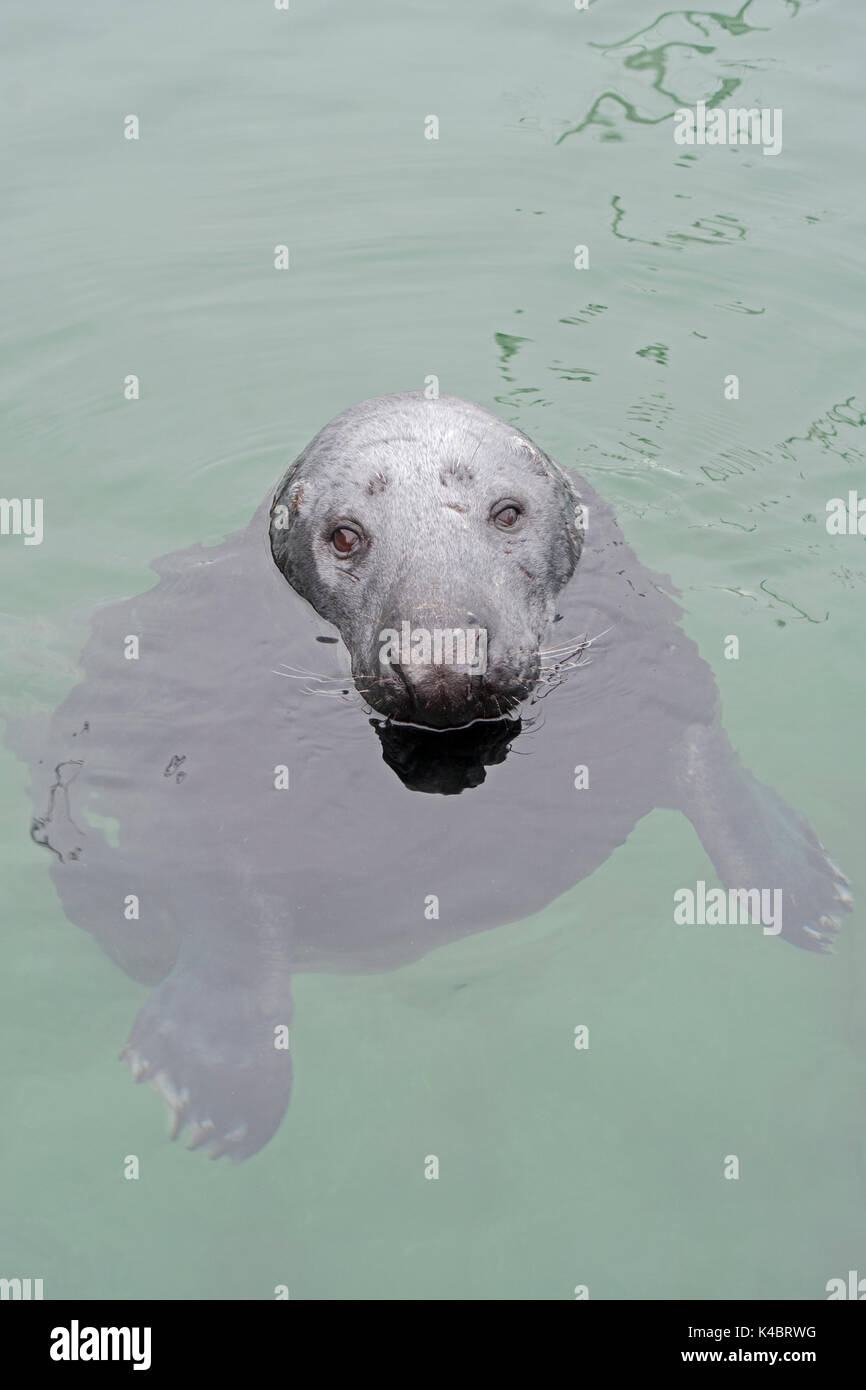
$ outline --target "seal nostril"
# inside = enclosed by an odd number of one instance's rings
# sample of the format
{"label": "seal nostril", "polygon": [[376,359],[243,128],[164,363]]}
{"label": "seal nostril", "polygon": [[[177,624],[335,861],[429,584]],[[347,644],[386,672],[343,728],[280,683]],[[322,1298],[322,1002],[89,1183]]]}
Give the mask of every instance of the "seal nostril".
{"label": "seal nostril", "polygon": [[415,703],[415,692],[413,684],[401,664],[397,663],[393,663],[391,667],[397,674],[414,706]]}

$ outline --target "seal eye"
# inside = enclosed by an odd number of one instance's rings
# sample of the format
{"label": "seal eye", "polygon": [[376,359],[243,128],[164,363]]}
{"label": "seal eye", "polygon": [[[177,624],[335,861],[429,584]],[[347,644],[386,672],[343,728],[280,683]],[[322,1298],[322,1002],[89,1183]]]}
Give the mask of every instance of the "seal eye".
{"label": "seal eye", "polygon": [[331,545],[338,555],[347,556],[353,553],[361,544],[361,538],[357,532],[347,527],[339,527],[332,534],[330,538]]}
{"label": "seal eye", "polygon": [[495,513],[492,519],[495,525],[501,529],[509,529],[514,527],[517,523],[521,515],[521,510],[515,503],[508,503]]}

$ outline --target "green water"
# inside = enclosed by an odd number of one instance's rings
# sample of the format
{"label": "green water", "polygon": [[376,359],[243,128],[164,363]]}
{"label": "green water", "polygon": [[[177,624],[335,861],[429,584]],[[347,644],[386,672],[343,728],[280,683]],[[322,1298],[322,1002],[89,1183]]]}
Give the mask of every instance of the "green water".
{"label": "green water", "polygon": [[[858,305],[863,238],[861,92],[866,16],[861,0],[719,0],[723,11],[662,11],[649,0],[598,0],[583,14],[565,0],[425,4],[295,0],[286,14],[265,0],[90,0],[78,6],[5,0],[0,55],[3,322],[0,326],[2,495],[45,498],[43,545],[0,536],[1,708],[49,711],[71,685],[92,609],[148,587],[153,557],[242,526],[290,459],[336,411],[366,396],[438,384],[504,414],[608,496],[641,560],[672,575],[683,595],[686,626],[715,670],[732,739],[756,774],[804,811],[857,890],[862,841],[863,537],[826,534],[825,501],[863,485],[866,396]],[[300,1299],[569,1299],[585,1283],[592,1298],[823,1298],[827,1279],[865,1268],[863,910],[847,918],[836,957],[824,959],[751,933],[681,932],[670,923],[670,885],[716,880],[690,824],[670,811],[651,814],[600,871],[534,919],[465,940],[388,976],[296,978],[295,1093],[275,1140],[247,1165],[213,1164],[166,1141],[161,1103],[114,1060],[146,995],[65,920],[29,826],[27,770],[4,748],[0,831],[4,893],[0,1276],[43,1277],[46,1297],[271,1298],[278,1284]],[[712,100],[784,111],[784,149],[676,146],[673,109]],[[290,246],[291,270],[274,270],[274,245]],[[424,1180],[424,1155],[439,1155],[440,1180]],[[140,376],[140,401],[123,399],[126,375]],[[578,1023],[590,1025],[589,1052],[572,1047]],[[740,1157],[739,1181],[722,1177],[727,1154]],[[127,115],[140,117],[140,140],[123,138]],[[574,246],[589,246],[589,268],[574,269]],[[135,1154],[141,1178],[124,1180],[124,1157]],[[724,378],[739,376],[739,400],[725,400]],[[723,657],[728,634],[740,639],[739,660]]]}

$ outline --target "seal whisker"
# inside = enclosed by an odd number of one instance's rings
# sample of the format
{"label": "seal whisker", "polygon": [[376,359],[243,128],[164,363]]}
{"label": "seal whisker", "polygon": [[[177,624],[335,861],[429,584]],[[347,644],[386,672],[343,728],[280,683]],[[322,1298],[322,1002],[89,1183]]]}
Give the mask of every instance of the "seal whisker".
{"label": "seal whisker", "polygon": [[338,678],[320,676],[304,673],[290,673],[273,669],[271,673],[286,679],[303,680],[313,680],[321,682],[329,682]]}
{"label": "seal whisker", "polygon": [[271,673],[289,678],[300,680],[304,679],[327,683],[341,683],[345,684],[347,680],[362,679],[375,680],[378,674],[373,672],[339,673],[329,675],[306,671],[302,668],[295,668],[291,671],[284,671],[273,669]]}
{"label": "seal whisker", "polygon": [[283,670],[275,670],[274,674],[282,674],[289,673],[294,676],[311,679],[330,681],[345,679],[344,675],[338,673],[334,674],[322,673],[298,666],[292,666],[287,663],[279,663]]}
{"label": "seal whisker", "polygon": [[537,650],[544,652],[553,652],[572,648],[583,645],[587,640],[587,635],[586,632],[574,635],[567,640],[546,647],[540,646]]}
{"label": "seal whisker", "polygon": [[590,646],[613,630],[612,626],[590,637],[584,633],[579,637],[553,647],[539,649],[539,655],[551,655],[566,650],[577,648],[583,649]]}

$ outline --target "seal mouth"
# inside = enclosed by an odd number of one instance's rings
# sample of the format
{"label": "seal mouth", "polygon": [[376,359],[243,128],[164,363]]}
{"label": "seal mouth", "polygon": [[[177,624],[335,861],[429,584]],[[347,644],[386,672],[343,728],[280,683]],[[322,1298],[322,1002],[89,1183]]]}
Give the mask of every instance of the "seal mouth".
{"label": "seal mouth", "polygon": [[392,725],[442,733],[466,729],[474,725],[513,719],[520,704],[531,695],[535,682],[530,678],[509,676],[506,680],[491,682],[488,678],[452,668],[425,668],[421,673],[413,673],[396,666],[372,683],[356,678],[355,683],[359,693],[377,714],[383,715]]}
{"label": "seal mouth", "polygon": [[521,718],[517,707],[520,702],[516,702],[508,712],[498,714],[478,715],[462,722],[436,724],[419,722],[411,719],[390,715],[379,721],[371,721],[379,727],[390,727],[396,729],[413,730],[436,737],[459,733],[483,725],[498,725],[504,723],[521,724]]}

